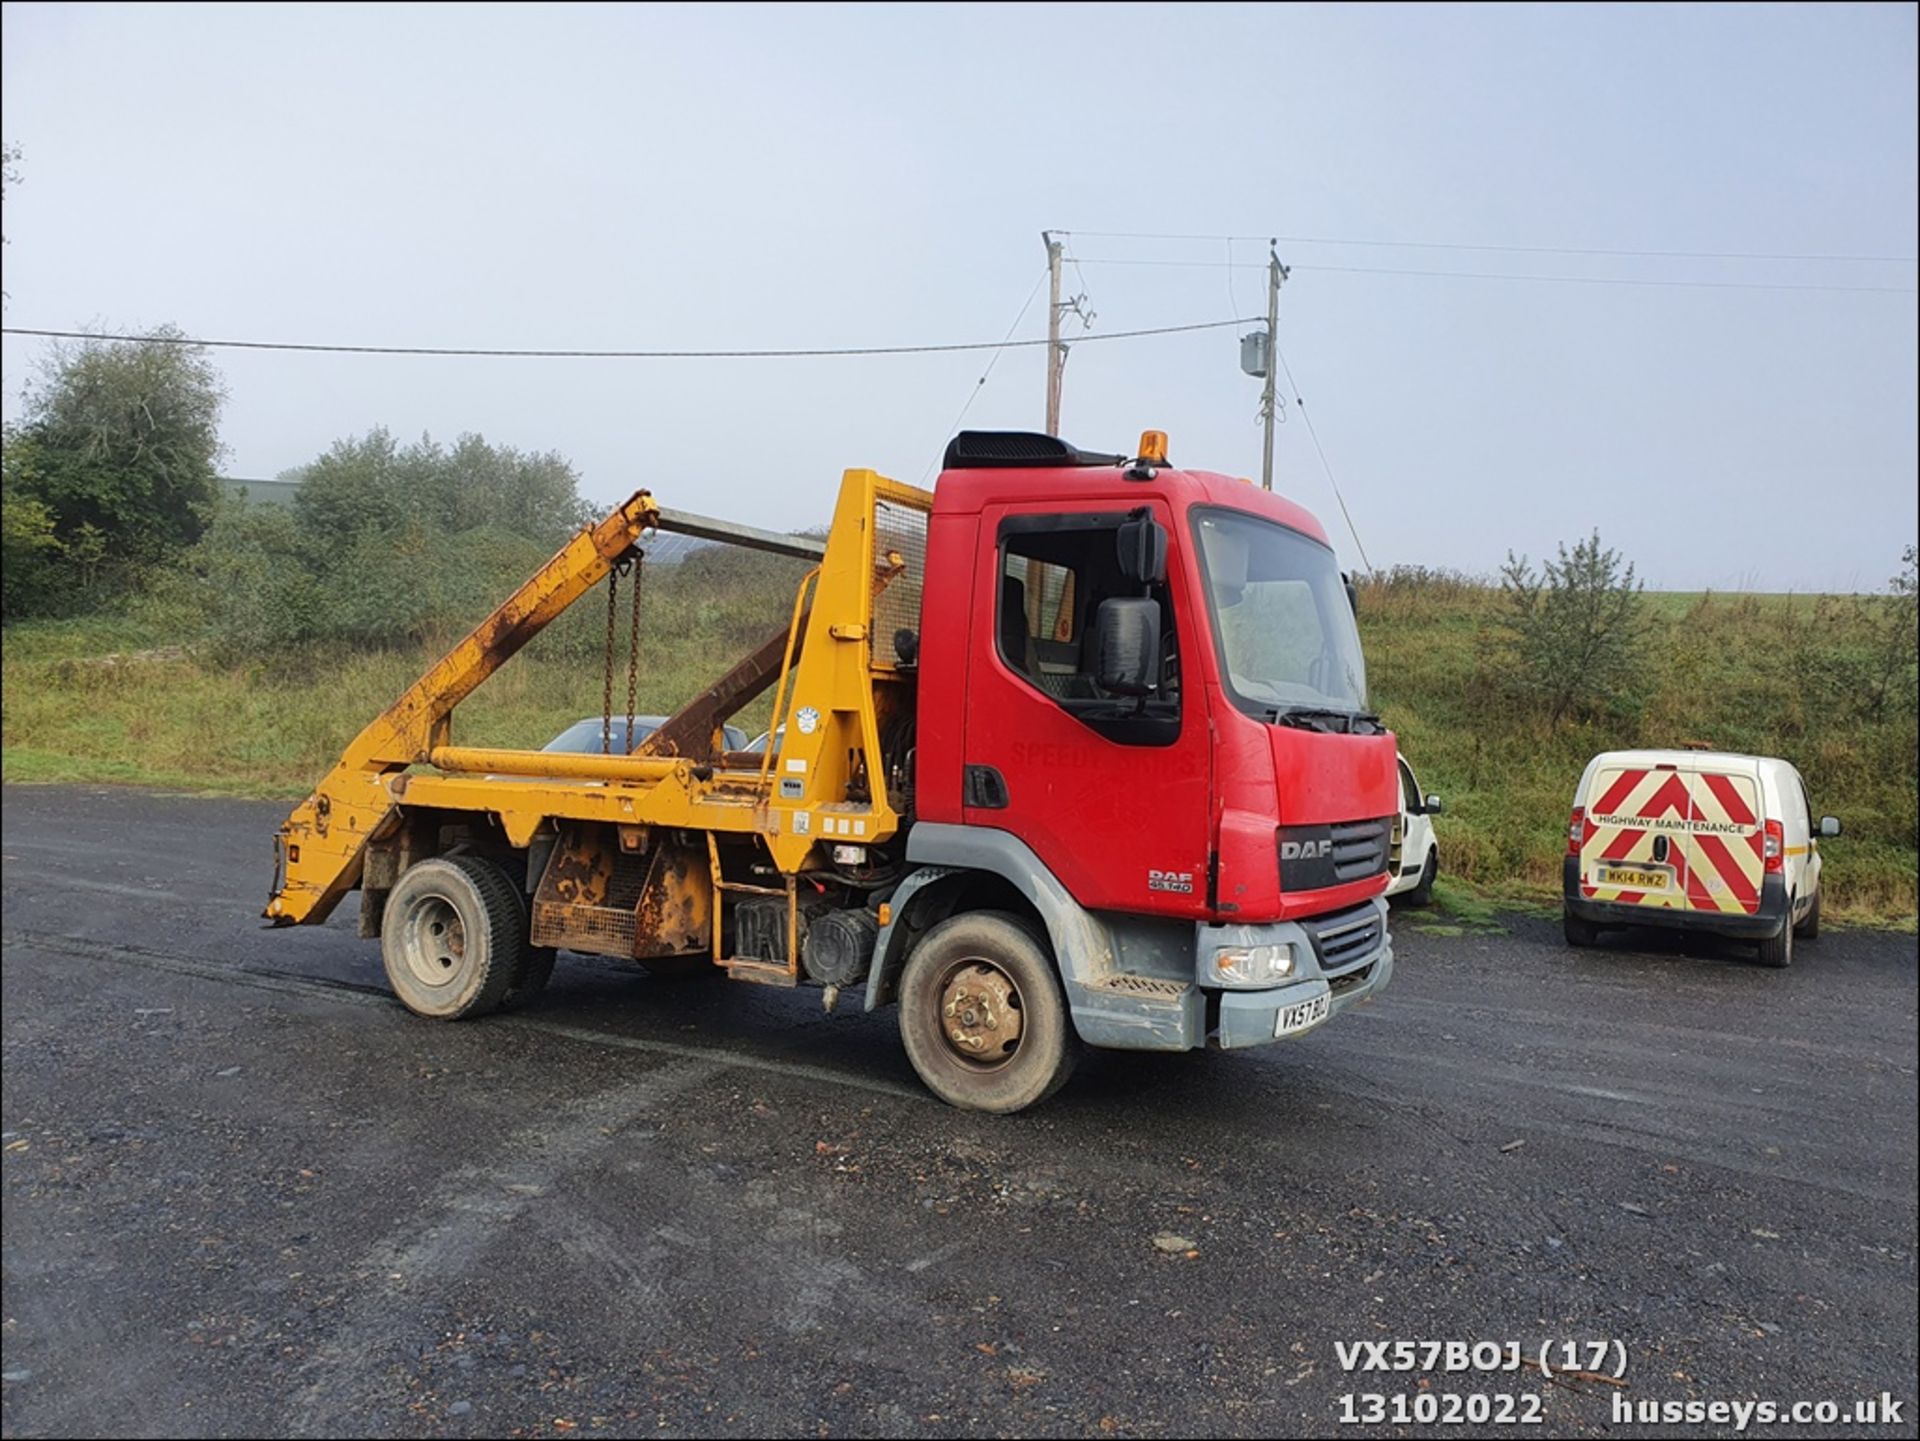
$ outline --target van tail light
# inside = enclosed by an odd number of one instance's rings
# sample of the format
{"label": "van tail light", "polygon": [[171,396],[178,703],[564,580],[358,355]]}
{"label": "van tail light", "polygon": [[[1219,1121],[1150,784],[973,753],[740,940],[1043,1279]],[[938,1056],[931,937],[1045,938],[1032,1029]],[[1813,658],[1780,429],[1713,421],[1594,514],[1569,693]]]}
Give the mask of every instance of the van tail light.
{"label": "van tail light", "polygon": [[1583,806],[1574,806],[1571,812],[1568,828],[1567,855],[1576,857],[1580,854],[1584,844],[1591,834],[1591,828]]}
{"label": "van tail light", "polygon": [[1780,873],[1783,867],[1784,851],[1784,834],[1781,821],[1770,819],[1765,822],[1765,834],[1763,854],[1764,862],[1764,872],[1769,873]]}

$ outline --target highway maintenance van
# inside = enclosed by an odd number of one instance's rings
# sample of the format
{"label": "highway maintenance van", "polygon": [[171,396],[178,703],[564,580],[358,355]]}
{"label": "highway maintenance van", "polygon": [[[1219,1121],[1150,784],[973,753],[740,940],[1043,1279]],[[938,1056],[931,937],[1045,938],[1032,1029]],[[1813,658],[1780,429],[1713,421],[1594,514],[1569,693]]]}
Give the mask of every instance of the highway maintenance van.
{"label": "highway maintenance van", "polygon": [[1578,784],[1570,817],[1563,880],[1565,937],[1572,946],[1592,946],[1602,928],[1632,925],[1669,927],[1758,942],[1760,963],[1781,968],[1791,963],[1795,936],[1810,939],[1818,933],[1821,902],[1820,839],[1840,835],[1840,820],[1827,815],[1814,823],[1804,780],[1790,763],[1777,758],[1692,750],[1639,750],[1602,753],[1589,762]]}

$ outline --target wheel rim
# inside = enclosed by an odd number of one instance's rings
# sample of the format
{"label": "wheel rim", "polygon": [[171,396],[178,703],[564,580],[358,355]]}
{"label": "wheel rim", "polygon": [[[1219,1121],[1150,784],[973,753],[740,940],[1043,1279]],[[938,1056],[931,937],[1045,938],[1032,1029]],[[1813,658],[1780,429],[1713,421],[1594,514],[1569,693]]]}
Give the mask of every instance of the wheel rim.
{"label": "wheel rim", "polygon": [[455,906],[445,896],[429,895],[418,898],[408,910],[401,928],[401,953],[408,975],[424,987],[439,988],[455,984],[466,969],[467,949],[464,925]]}
{"label": "wheel rim", "polygon": [[938,993],[940,1034],[947,1053],[971,1070],[992,1071],[1010,1064],[1018,1053],[1024,1032],[1024,1003],[1019,987],[1009,974],[985,958],[972,957],[956,962],[942,977]]}

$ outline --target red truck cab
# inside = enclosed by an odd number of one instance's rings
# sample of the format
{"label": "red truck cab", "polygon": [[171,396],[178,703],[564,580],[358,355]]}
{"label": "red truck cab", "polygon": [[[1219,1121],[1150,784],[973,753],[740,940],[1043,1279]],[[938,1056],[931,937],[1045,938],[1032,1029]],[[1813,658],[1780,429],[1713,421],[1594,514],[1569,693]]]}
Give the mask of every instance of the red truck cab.
{"label": "red truck cab", "polygon": [[[1163,441],[1143,440],[1143,457],[1088,456],[1051,437],[964,433],[950,446],[929,522],[919,651],[916,816],[906,854],[921,866],[996,874],[1045,921],[1079,1037],[1095,1045],[1164,1049],[1259,1044],[1302,1032],[1386,985],[1392,962],[1383,897],[1397,782],[1395,737],[1366,708],[1365,672],[1348,589],[1322,527],[1304,508],[1242,480],[1166,464]],[[868,1003],[887,997],[885,934]]]}

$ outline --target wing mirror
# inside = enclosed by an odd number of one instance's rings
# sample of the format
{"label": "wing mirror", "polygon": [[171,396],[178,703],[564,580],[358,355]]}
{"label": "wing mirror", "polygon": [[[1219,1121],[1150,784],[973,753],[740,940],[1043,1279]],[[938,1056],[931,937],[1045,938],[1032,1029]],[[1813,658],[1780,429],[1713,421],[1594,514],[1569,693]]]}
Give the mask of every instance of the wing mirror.
{"label": "wing mirror", "polygon": [[1436,793],[1428,793],[1423,799],[1422,813],[1428,815],[1439,815],[1444,813],[1444,803],[1441,797]]}
{"label": "wing mirror", "polygon": [[1167,532],[1150,514],[1136,512],[1134,516],[1119,526],[1117,532],[1117,561],[1122,576],[1132,584],[1148,586],[1162,583],[1165,579],[1169,540]]}
{"label": "wing mirror", "polygon": [[1160,606],[1151,598],[1126,597],[1103,600],[1097,608],[1094,631],[1095,680],[1101,689],[1113,695],[1140,697],[1150,694],[1157,684],[1160,656]]}
{"label": "wing mirror", "polygon": [[1823,838],[1836,838],[1842,834],[1842,824],[1839,818],[1830,815],[1821,817],[1819,825],[1819,835]]}

